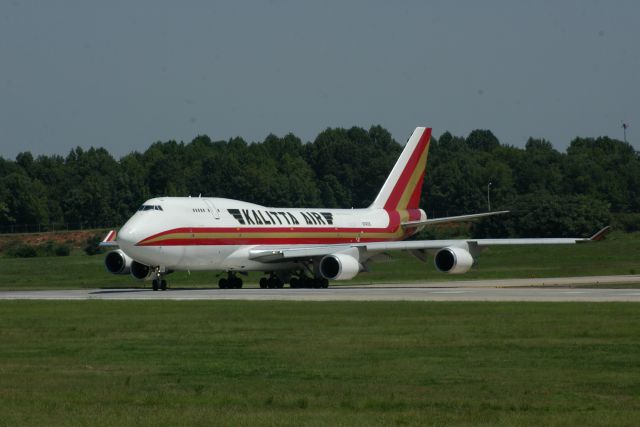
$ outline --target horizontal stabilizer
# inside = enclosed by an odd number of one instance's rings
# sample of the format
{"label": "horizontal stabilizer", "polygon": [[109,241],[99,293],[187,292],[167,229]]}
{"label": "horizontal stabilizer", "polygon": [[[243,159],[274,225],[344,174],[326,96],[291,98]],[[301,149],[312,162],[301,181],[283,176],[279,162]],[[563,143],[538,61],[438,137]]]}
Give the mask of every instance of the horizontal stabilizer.
{"label": "horizontal stabilizer", "polygon": [[405,222],[401,224],[403,228],[407,228],[444,223],[459,222],[471,221],[490,216],[504,214],[509,213],[509,211],[496,211],[494,212],[490,212],[474,214],[446,217],[437,218],[415,221]]}
{"label": "horizontal stabilizer", "polygon": [[100,243],[99,246],[102,247],[117,247],[119,246],[117,242],[116,241],[117,234],[115,230],[111,230],[106,236]]}

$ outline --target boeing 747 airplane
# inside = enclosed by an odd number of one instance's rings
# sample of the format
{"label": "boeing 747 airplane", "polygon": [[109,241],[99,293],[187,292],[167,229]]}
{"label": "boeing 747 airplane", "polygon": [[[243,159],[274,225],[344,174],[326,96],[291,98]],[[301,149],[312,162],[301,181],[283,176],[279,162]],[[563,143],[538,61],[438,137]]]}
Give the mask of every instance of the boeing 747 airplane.
{"label": "boeing 747 airplane", "polygon": [[409,251],[424,261],[428,252],[434,254],[435,268],[443,273],[456,274],[466,273],[472,266],[475,258],[485,247],[496,245],[570,244],[601,239],[606,232],[606,228],[589,238],[479,239],[405,241],[411,236],[430,224],[471,220],[507,212],[503,211],[430,219],[419,206],[431,134],[431,128],[417,127],[411,136],[387,179],[370,207],[363,209],[273,208],[231,199],[203,197],[160,197],[147,200],[118,232],[111,231],[100,245],[117,248],[107,254],[105,261],[106,269],[113,274],[131,274],[135,279],[152,280],[152,290],[167,289],[166,274],[178,270],[215,270],[227,273],[218,283],[220,288],[241,288],[243,283],[238,274],[253,271],[265,272],[259,286],[266,288],[281,288],[286,282],[292,287],[327,287],[330,280],[348,280],[365,271],[376,256],[388,251],[399,250]]}

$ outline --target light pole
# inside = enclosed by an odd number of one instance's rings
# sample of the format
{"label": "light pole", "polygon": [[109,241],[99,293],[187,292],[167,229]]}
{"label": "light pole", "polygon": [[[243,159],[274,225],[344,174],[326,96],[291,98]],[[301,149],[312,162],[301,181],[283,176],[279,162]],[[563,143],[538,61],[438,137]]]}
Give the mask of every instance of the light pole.
{"label": "light pole", "polygon": [[493,182],[489,182],[487,186],[487,198],[488,208],[488,212],[491,212],[490,197],[490,190],[492,183]]}

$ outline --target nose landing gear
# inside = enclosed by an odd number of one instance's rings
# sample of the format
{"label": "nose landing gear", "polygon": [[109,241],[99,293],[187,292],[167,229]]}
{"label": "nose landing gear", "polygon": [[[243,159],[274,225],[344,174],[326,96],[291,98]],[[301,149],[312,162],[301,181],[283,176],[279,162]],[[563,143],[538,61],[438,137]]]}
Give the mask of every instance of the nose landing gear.
{"label": "nose landing gear", "polygon": [[153,291],[157,291],[159,290],[166,291],[167,287],[167,282],[166,280],[162,278],[164,274],[161,270],[161,268],[157,266],[154,270],[154,278],[152,281],[152,287]]}

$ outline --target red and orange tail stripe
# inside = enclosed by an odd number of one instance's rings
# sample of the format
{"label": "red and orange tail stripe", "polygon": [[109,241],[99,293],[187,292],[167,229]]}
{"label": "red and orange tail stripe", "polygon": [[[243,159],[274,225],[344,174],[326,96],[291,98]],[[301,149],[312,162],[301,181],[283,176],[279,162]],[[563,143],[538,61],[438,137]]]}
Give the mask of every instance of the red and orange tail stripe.
{"label": "red and orange tail stripe", "polygon": [[418,209],[420,200],[424,177],[425,176],[428,151],[431,135],[431,127],[424,130],[420,139],[395,185],[384,206],[386,211],[397,210],[397,211]]}

